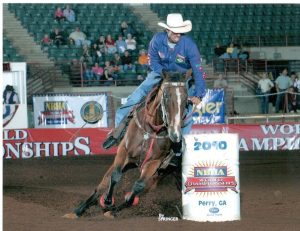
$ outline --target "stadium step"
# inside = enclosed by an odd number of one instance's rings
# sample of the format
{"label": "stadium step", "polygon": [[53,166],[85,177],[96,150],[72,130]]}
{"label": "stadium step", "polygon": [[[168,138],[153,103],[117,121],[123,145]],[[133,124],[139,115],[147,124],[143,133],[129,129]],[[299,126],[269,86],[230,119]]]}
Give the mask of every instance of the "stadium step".
{"label": "stadium step", "polygon": [[[49,59],[46,53],[43,52],[40,45],[35,43],[33,38],[28,32],[21,24],[16,18],[14,14],[9,12],[7,4],[3,4],[3,26],[5,34],[10,41],[12,42],[13,46],[17,48],[20,55],[26,57],[25,60],[28,64],[33,66],[31,71],[44,74],[35,76],[36,79],[41,77],[41,81],[37,80],[35,81],[34,90],[31,86],[27,86],[29,90],[28,95],[32,95],[32,93],[37,92],[43,92],[52,91],[56,84],[60,86],[62,85],[66,86],[70,85],[68,78],[68,76],[63,75],[61,70],[56,66],[54,62]],[[49,70],[51,71],[44,71]]]}

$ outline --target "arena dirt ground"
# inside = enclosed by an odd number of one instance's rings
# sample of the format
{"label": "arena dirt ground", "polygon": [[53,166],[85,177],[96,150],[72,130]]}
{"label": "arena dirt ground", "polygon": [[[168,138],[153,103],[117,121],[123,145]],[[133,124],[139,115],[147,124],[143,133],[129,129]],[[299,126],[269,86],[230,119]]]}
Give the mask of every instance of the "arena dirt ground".
{"label": "arena dirt ground", "polygon": [[[264,230],[281,231],[285,230],[292,231],[300,230],[300,151],[286,152],[240,152],[241,213],[241,220],[232,222],[204,223],[183,220],[175,221],[157,221],[160,213],[170,217],[180,217],[176,207],[180,208],[181,201],[181,194],[176,188],[173,177],[166,177],[155,190],[141,196],[139,205],[135,207],[125,210],[115,219],[106,218],[98,207],[93,207],[81,218],[74,220],[62,218],[65,213],[71,212],[78,203],[87,198],[94,189],[113,160],[113,156],[99,156],[52,158],[21,160],[3,160],[3,231],[93,231],[98,230],[121,231],[160,231],[194,230],[253,231]],[[132,170],[117,189],[116,202],[123,201],[123,196],[131,182],[130,178],[138,173]]]}

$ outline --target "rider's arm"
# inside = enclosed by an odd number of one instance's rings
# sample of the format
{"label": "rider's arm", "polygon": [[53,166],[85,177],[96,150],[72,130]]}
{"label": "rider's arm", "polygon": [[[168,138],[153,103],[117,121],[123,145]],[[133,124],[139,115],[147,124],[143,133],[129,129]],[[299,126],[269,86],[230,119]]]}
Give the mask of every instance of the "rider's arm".
{"label": "rider's arm", "polygon": [[195,96],[203,98],[205,94],[206,85],[205,81],[203,77],[203,70],[201,64],[201,59],[199,51],[197,46],[192,40],[189,44],[188,56],[193,72],[193,74],[195,82]]}
{"label": "rider's arm", "polygon": [[148,52],[149,65],[152,71],[153,71],[160,74],[162,71],[163,67],[160,62],[161,62],[161,60],[159,56],[160,38],[160,37],[157,33],[152,39],[150,42]]}

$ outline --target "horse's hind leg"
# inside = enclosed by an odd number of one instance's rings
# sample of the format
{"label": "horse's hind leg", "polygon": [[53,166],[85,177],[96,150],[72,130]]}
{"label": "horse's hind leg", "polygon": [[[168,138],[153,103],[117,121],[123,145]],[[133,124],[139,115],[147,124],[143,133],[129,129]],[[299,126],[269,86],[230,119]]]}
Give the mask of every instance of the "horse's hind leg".
{"label": "horse's hind leg", "polygon": [[119,147],[118,152],[115,158],[115,160],[113,166],[113,170],[112,170],[109,182],[108,190],[107,191],[103,196],[103,201],[101,205],[103,207],[109,207],[113,206],[113,191],[116,184],[120,181],[122,176],[123,170],[125,167],[125,163],[127,156],[127,152],[125,149],[123,141]]}

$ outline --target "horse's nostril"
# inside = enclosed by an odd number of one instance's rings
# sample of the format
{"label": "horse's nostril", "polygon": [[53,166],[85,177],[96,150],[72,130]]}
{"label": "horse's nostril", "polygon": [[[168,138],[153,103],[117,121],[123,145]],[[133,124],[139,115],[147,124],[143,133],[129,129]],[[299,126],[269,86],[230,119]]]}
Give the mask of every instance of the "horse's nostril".
{"label": "horse's nostril", "polygon": [[169,136],[172,142],[177,142],[181,141],[181,133],[170,129],[168,130]]}

